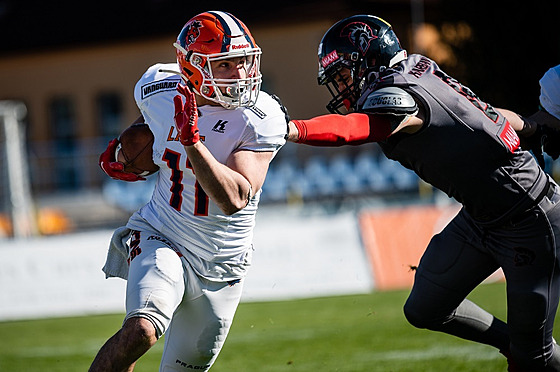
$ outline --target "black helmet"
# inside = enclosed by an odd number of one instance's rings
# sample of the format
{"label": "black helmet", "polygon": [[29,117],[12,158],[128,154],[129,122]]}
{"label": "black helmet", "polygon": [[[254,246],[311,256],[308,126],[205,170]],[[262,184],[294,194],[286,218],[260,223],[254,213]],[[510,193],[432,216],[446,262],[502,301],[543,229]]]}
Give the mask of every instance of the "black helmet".
{"label": "black helmet", "polygon": [[[318,52],[319,68],[318,83],[327,87],[334,98],[326,105],[329,112],[340,113],[339,109],[345,105],[347,109],[356,102],[359,97],[362,83],[366,77],[366,72],[373,71],[379,71],[384,68],[389,67],[407,58],[406,51],[402,48],[396,35],[393,31],[390,24],[380,18],[369,15],[356,15],[344,19],[336,23],[326,32],[321,41]],[[339,89],[338,82],[342,80],[339,72],[343,66],[350,70],[353,84],[347,85],[345,89]]]}

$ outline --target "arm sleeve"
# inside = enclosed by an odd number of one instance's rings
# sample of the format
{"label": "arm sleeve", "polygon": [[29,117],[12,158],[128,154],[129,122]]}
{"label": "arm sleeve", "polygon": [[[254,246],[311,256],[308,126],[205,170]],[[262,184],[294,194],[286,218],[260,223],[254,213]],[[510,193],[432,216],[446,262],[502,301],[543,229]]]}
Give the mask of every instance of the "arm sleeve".
{"label": "arm sleeve", "polygon": [[391,124],[387,115],[381,115],[357,113],[342,115],[331,114],[317,117],[307,120],[292,120],[299,132],[297,142],[314,146],[328,146],[357,145],[384,140],[391,134]]}

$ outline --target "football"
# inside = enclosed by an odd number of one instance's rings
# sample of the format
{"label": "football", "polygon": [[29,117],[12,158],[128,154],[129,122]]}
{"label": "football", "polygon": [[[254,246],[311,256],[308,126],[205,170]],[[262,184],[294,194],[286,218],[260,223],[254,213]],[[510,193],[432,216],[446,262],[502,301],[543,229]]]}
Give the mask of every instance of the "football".
{"label": "football", "polygon": [[152,158],[154,137],[148,125],[143,123],[136,123],[124,130],[119,137],[120,141],[120,150],[116,153],[117,160],[125,165],[124,171],[144,176],[150,175],[158,171],[159,167],[154,163]]}

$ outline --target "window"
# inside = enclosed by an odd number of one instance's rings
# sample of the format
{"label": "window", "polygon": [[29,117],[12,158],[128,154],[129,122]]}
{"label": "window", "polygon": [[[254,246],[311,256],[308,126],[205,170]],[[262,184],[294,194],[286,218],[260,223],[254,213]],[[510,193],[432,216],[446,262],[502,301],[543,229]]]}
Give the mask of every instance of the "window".
{"label": "window", "polygon": [[60,190],[74,190],[78,188],[79,184],[77,168],[79,163],[78,150],[76,134],[77,123],[76,120],[74,102],[68,97],[54,98],[50,104],[49,108],[52,139],[52,146],[51,148],[53,161],[51,163],[51,171],[54,176],[54,188]]}
{"label": "window", "polygon": [[99,133],[103,139],[103,143],[118,136],[123,129],[122,120],[123,122],[123,113],[121,96],[116,93],[102,93],[97,98],[97,107],[100,129]]}

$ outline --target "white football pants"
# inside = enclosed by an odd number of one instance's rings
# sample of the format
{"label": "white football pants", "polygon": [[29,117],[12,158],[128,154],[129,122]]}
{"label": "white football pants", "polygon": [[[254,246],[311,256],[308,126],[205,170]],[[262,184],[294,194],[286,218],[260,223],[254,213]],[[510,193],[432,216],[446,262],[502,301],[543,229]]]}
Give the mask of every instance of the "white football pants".
{"label": "white football pants", "polygon": [[211,282],[197,275],[186,260],[168,240],[153,231],[133,231],[127,243],[129,250],[129,270],[126,295],[126,319],[133,317],[144,317],[154,324],[159,339],[165,333],[165,341],[160,372],[195,370],[207,371],[215,361],[226,339],[242,294],[243,281],[223,282]]}

